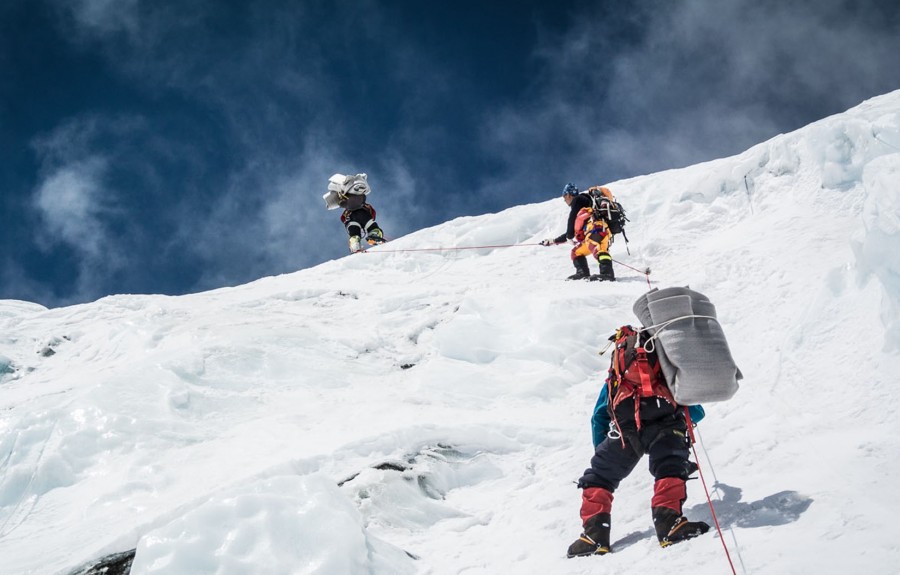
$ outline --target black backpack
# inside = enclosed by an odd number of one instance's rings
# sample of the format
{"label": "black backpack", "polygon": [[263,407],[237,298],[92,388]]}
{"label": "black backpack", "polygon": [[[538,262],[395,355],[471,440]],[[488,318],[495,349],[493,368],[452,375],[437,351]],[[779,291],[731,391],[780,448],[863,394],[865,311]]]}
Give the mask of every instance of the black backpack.
{"label": "black backpack", "polygon": [[592,209],[594,217],[605,222],[610,232],[614,235],[622,233],[627,244],[628,240],[624,232],[624,228],[627,221],[629,221],[621,204],[613,199],[611,192],[605,188],[598,186],[589,189],[588,192],[592,202]]}

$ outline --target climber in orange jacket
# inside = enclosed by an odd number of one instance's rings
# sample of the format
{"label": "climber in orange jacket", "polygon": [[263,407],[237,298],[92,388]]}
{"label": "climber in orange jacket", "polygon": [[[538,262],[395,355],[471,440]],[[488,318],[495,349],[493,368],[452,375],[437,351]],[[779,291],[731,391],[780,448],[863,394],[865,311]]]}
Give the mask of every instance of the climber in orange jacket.
{"label": "climber in orange jacket", "polygon": [[[565,279],[569,280],[589,279],[593,281],[615,281],[615,275],[612,266],[612,259],[608,251],[612,235],[603,219],[593,217],[593,208],[594,202],[589,193],[580,193],[575,184],[569,183],[564,187],[562,196],[570,211],[566,232],[555,238],[542,240],[541,244],[545,246],[556,245],[570,240],[576,242],[570,254],[576,273]],[[598,274],[591,275],[587,260],[588,254],[597,259],[599,266]]]}

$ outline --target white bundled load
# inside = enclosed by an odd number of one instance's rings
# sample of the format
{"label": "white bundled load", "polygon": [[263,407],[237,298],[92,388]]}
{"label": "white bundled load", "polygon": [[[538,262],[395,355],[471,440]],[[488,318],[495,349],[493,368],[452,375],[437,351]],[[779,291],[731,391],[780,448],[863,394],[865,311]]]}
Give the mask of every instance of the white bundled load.
{"label": "white bundled load", "polygon": [[335,174],[329,178],[328,191],[323,196],[327,209],[331,210],[340,207],[340,203],[350,195],[367,195],[371,191],[367,181],[367,174],[363,173],[361,174],[351,175]]}
{"label": "white bundled load", "polygon": [[632,309],[653,339],[646,348],[655,350],[658,356],[661,370],[676,402],[681,405],[692,405],[730,399],[738,390],[738,381],[744,377],[733,359],[723,331],[717,319],[715,307],[706,296],[688,288],[674,287],[660,290],[655,288],[638,299]]}

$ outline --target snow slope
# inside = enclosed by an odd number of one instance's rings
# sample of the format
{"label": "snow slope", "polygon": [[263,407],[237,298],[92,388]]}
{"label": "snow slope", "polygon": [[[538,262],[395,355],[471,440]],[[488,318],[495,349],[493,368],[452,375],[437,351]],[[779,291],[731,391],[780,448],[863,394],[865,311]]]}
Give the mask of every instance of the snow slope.
{"label": "snow slope", "polygon": [[[687,285],[711,297],[745,378],[735,399],[708,406],[696,448],[737,573],[895,573],[900,551],[893,529],[900,467],[897,411],[900,333],[900,91],[751,148],[739,156],[609,184],[629,210],[630,256],[619,239],[612,249],[620,282],[562,282],[571,271],[567,248],[534,245],[563,230],[567,209],[560,199],[459,219],[320,266],[235,287],[179,297],[116,295],[88,304],[49,310],[28,302],[0,301],[0,573],[64,575],[105,554],[137,549],[131,574],[206,574],[547,574],[690,572],[696,575],[732,572],[717,533],[662,551],[653,536],[649,509],[652,481],[642,463],[615,494],[612,555],[568,560],[564,550],[580,532],[578,479],[591,456],[589,417],[608,362],[596,354],[616,326],[635,322],[630,306],[648,287],[644,276],[626,267],[651,268],[653,286]],[[702,483],[691,481],[686,509],[690,518],[712,521]],[[415,250],[516,244],[477,249]]]}

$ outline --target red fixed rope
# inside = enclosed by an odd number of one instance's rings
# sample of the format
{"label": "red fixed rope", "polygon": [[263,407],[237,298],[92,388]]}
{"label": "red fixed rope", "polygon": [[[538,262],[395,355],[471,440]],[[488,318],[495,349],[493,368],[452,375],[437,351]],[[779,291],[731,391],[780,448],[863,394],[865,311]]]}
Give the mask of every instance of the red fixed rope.
{"label": "red fixed rope", "polygon": [[685,418],[691,441],[691,445],[698,468],[699,475],[704,489],[716,529],[720,537],[724,551],[732,573],[736,575],[736,571],[723,535],[711,498],[702,469],[699,465],[699,458],[695,447],[696,439],[688,407],[684,407]]}
{"label": "red fixed rope", "polygon": [[[413,252],[446,251],[451,251],[481,249],[504,248],[518,247],[539,246],[544,245],[540,243],[520,243],[518,244],[484,245],[480,246],[450,247],[421,248],[401,249],[384,249],[380,248],[372,253],[390,253]],[[611,260],[615,263],[644,275],[649,287],[652,287],[649,278],[650,271],[648,267],[642,270],[633,267],[614,259]],[[367,253],[369,250],[365,250],[357,253]]]}
{"label": "red fixed rope", "polygon": [[652,289],[652,287],[649,279],[650,269],[646,268],[643,270],[638,269],[618,261],[619,260],[612,259],[613,262],[617,264],[625,267],[642,274],[645,275],[645,278],[648,284],[648,287]]}
{"label": "red fixed rope", "polygon": [[524,243],[520,244],[492,245],[459,247],[447,247],[425,248],[399,249],[379,249],[372,253],[384,253],[393,252],[391,253],[408,252],[435,251],[445,251],[464,250],[479,249],[502,248],[516,247],[533,246],[539,246],[539,243]]}

